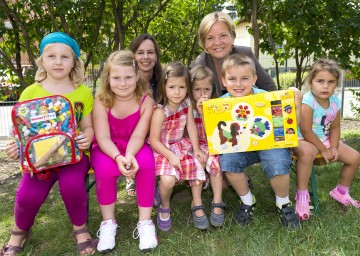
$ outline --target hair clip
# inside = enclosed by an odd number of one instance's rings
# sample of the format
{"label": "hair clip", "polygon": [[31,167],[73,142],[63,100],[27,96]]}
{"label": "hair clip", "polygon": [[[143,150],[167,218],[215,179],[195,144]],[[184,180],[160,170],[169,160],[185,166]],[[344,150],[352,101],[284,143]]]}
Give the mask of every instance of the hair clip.
{"label": "hair clip", "polygon": [[165,75],[165,80],[169,79],[168,78],[168,75],[166,73]]}
{"label": "hair clip", "polygon": [[132,59],[134,69],[135,67],[136,69],[136,64],[134,59]]}
{"label": "hair clip", "polygon": [[193,73],[190,79],[191,83],[193,83],[196,78],[196,76],[199,71],[198,69],[197,71]]}

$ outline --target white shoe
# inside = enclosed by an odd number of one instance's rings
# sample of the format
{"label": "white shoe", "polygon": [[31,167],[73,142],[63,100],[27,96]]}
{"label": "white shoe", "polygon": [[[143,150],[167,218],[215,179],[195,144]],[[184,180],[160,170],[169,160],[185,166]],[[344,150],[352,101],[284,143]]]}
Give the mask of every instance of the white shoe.
{"label": "white shoe", "polygon": [[155,227],[152,221],[153,220],[147,220],[143,221],[139,221],[133,233],[133,238],[135,239],[140,238],[139,247],[141,251],[145,251],[154,248],[156,248],[158,244],[157,235],[156,237]]}
{"label": "white shoe", "polygon": [[99,238],[99,242],[97,246],[97,250],[101,253],[104,253],[109,252],[113,250],[115,246],[115,237],[117,233],[118,226],[116,220],[108,219],[110,220],[102,221],[99,229],[97,233],[97,237]]}

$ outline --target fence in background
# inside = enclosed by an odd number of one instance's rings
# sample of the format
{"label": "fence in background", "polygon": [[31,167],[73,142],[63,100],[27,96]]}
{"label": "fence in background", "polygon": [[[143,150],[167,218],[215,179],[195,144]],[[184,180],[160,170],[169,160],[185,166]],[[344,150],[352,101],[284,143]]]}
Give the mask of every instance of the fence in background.
{"label": "fence in background", "polygon": [[10,101],[9,102],[1,103],[0,104],[0,139],[9,137],[10,134],[12,121],[11,120],[11,112],[13,105],[17,102]]}

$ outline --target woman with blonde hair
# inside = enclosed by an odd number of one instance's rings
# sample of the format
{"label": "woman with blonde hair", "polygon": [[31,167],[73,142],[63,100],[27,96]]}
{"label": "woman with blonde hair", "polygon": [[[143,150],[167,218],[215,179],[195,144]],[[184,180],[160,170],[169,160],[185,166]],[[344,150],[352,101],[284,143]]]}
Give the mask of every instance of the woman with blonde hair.
{"label": "woman with blonde hair", "polygon": [[214,72],[217,91],[220,96],[226,93],[226,90],[221,81],[222,74],[221,76],[222,65],[225,59],[231,55],[238,53],[245,54],[255,61],[256,73],[258,78],[256,82],[256,86],[261,89],[268,91],[274,91],[277,89],[275,83],[266,72],[255,57],[250,47],[240,46],[233,45],[236,37],[234,22],[228,14],[221,12],[213,12],[205,16],[201,22],[198,31],[199,45],[204,51],[191,63],[190,68],[191,68],[197,65],[204,65],[208,67]]}

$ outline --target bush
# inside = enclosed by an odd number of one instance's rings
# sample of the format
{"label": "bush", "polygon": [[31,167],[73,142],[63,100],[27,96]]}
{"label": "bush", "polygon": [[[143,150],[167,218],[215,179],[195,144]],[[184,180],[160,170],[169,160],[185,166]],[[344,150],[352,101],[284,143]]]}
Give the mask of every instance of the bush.
{"label": "bush", "polygon": [[354,113],[354,116],[358,118],[360,118],[360,89],[351,89],[351,91],[355,97],[355,102],[353,101],[350,102],[351,108]]}
{"label": "bush", "polygon": [[[281,89],[287,89],[290,87],[291,87],[295,86],[296,74],[295,72],[287,72],[285,73],[281,73],[279,74],[280,86]],[[307,76],[308,72],[306,72],[303,74],[303,78],[305,78]],[[273,78],[275,82],[276,84],[276,77]]]}
{"label": "bush", "polygon": [[14,73],[9,70],[5,72],[1,72],[6,75],[4,76],[0,76],[0,101],[17,101],[18,98],[21,92],[21,88],[20,86],[18,77],[15,76]]}

